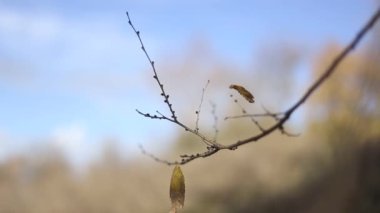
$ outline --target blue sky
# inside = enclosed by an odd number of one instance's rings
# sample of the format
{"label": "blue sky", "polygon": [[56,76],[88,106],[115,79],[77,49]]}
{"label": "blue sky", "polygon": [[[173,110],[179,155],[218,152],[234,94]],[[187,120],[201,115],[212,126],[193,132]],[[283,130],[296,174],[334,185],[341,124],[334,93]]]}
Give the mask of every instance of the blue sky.
{"label": "blue sky", "polygon": [[195,37],[205,39],[220,56],[244,67],[252,63],[252,58],[263,45],[282,40],[296,41],[307,48],[311,56],[317,53],[322,45],[331,40],[346,44],[368,18],[375,9],[373,1],[336,0],[307,1],[301,0],[277,1],[272,0],[232,1],[215,0],[205,1],[178,1],[170,0],[140,1],[136,0],[124,1],[114,0],[108,1],[70,0],[66,1],[50,0],[31,1],[27,0],[0,0],[0,147],[0,159],[18,152],[28,150],[37,143],[47,141],[60,148],[76,161],[85,161],[102,147],[102,140],[115,139],[121,142],[123,151],[128,155],[136,155],[137,143],[150,144],[158,150],[162,146],[153,142],[168,140],[168,135],[177,130],[170,124],[143,119],[135,111],[136,107],[155,112],[158,99],[156,92],[146,81],[151,72],[138,43],[137,39],[128,25],[125,13],[128,10],[135,25],[141,32],[149,52],[157,63],[165,57],[180,57]]}

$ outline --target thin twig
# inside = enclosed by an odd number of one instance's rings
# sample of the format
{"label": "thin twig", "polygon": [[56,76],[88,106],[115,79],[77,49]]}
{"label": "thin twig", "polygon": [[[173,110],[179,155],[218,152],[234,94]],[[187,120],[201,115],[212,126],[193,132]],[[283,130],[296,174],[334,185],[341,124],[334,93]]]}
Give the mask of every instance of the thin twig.
{"label": "thin twig", "polygon": [[[277,122],[284,116],[284,113],[281,112],[277,113],[273,113],[265,109],[266,113],[249,114],[245,114],[233,116],[227,116],[226,115],[225,120],[233,119],[250,118],[253,122],[257,121],[256,122],[258,121],[254,120],[255,117],[267,117],[271,118]],[[278,128],[281,133],[282,134],[283,134],[290,137],[296,137],[300,135],[299,133],[297,134],[291,133],[285,130],[285,129],[283,126]]]}
{"label": "thin twig", "polygon": [[223,119],[225,120],[234,119],[246,118],[255,117],[268,117],[279,116],[282,114],[280,113],[273,114],[263,113],[258,113],[256,114],[246,114],[231,116],[227,116]]}
{"label": "thin twig", "polygon": [[136,109],[137,112],[145,117],[147,117],[153,119],[164,119],[174,123],[180,126],[186,130],[184,131],[188,131],[199,137],[203,143],[204,143],[208,146],[218,147],[219,148],[223,148],[224,146],[220,144],[213,140],[209,139],[205,136],[199,133],[197,129],[192,129],[183,123],[179,121],[176,115],[172,105],[169,100],[169,96],[164,89],[164,87],[159,78],[156,69],[154,65],[154,61],[152,61],[143,43],[140,33],[134,26],[131,20],[128,12],[126,12],[126,13],[128,20],[129,25],[130,25],[137,36],[141,45],[141,48],[143,51],[152,68],[154,74],[153,77],[155,79],[159,86],[161,91],[161,96],[165,97],[164,98],[164,101],[167,105],[171,114],[170,118],[166,116],[161,113],[157,112],[160,115],[152,115],[149,113],[144,113]]}
{"label": "thin twig", "polygon": [[180,163],[176,161],[172,162],[165,160],[161,159],[150,153],[146,151],[142,145],[143,144],[139,144],[139,147],[142,153],[142,154],[146,155],[154,160],[154,161],[165,164],[169,166],[174,165],[179,165]]}
{"label": "thin twig", "polygon": [[169,101],[169,95],[165,92],[163,84],[161,82],[158,77],[156,69],[154,63],[154,61],[152,61],[145,47],[141,38],[140,32],[135,28],[131,20],[128,12],[126,12],[126,13],[128,20],[129,25],[131,26],[137,36],[139,40],[141,45],[141,49],[142,49],[151,66],[154,73],[153,77],[156,81],[160,88],[161,92],[161,96],[165,97],[164,98],[164,101],[167,105],[171,113],[171,117],[175,120],[177,120],[177,117],[171,103]]}
{"label": "thin twig", "polygon": [[196,120],[195,131],[197,131],[198,133],[199,129],[199,119],[201,111],[202,103],[203,105],[204,94],[210,82],[210,80],[208,80],[205,86],[202,90],[201,99],[200,103],[198,107],[198,111],[197,109],[196,114],[197,115]]}
{"label": "thin twig", "polygon": [[[249,116],[250,119],[256,126],[261,132],[265,131],[264,127],[262,127],[262,125],[258,122],[260,121],[256,120],[254,116]],[[239,103],[237,99],[234,99],[234,102],[238,105],[241,110],[242,114],[245,115],[247,114],[247,110]],[[233,98],[233,96],[231,93],[230,97]]]}
{"label": "thin twig", "polygon": [[210,101],[210,104],[212,108],[211,114],[213,115],[214,120],[213,124],[214,134],[213,140],[216,141],[217,141],[218,133],[219,133],[218,124],[218,117],[216,113],[216,104],[214,102]]}
{"label": "thin twig", "polygon": [[231,116],[227,116],[224,118],[225,120],[232,119],[236,119],[250,117],[271,117],[275,119],[277,122],[280,118],[280,117],[284,115],[286,113],[284,112],[278,112],[274,113],[270,111],[265,107],[262,104],[262,107],[265,112],[265,113],[247,114],[247,113],[240,115]]}

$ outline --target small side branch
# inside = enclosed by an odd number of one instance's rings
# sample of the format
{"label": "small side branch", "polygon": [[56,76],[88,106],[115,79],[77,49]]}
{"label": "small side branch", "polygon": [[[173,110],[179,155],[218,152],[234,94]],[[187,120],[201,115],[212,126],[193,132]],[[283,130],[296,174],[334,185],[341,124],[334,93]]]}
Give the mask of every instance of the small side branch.
{"label": "small side branch", "polygon": [[204,158],[214,154],[222,149],[214,147],[213,146],[209,146],[207,147],[207,151],[199,153],[193,154],[186,154],[180,155],[181,160],[179,161],[170,161],[160,158],[149,152],[145,150],[143,146],[140,144],[139,143],[139,147],[142,153],[143,154],[149,157],[155,161],[159,163],[161,163],[165,164],[169,166],[176,165],[183,165],[188,163],[198,158]]}
{"label": "small side branch", "polygon": [[175,165],[179,165],[180,163],[176,161],[172,162],[170,161],[164,160],[156,156],[151,153],[147,152],[141,144],[139,144],[139,147],[142,153],[142,154],[146,155],[151,158],[155,161],[159,163],[161,163],[165,164],[169,166]]}
{"label": "small side branch", "polygon": [[[246,116],[250,118],[250,119],[256,126],[261,132],[265,131],[264,127],[260,124],[258,120],[255,119],[255,116]],[[243,115],[247,115],[247,110],[239,103],[237,99],[234,99],[234,101],[239,107],[240,108]],[[233,98],[233,96],[231,93],[230,97]],[[226,121],[228,117],[226,117],[225,119]]]}
{"label": "small side branch", "polygon": [[176,117],[175,112],[172,105],[169,101],[169,95],[165,92],[164,87],[159,78],[154,64],[154,61],[152,61],[147,51],[141,38],[140,31],[136,30],[131,20],[128,12],[126,12],[126,13],[128,20],[129,25],[131,26],[138,38],[140,42],[142,51],[143,51],[152,68],[154,74],[153,77],[156,81],[160,88],[161,92],[161,94],[160,94],[164,99],[164,101],[167,105],[171,114],[172,119],[177,120],[177,115]]}
{"label": "small side branch", "polygon": [[211,113],[214,119],[212,120],[214,120],[213,124],[214,134],[213,140],[216,141],[217,141],[218,133],[219,133],[218,124],[218,117],[216,113],[216,104],[211,101],[210,100],[210,104],[212,108],[212,109]]}
{"label": "small side branch", "polygon": [[[140,115],[153,119],[162,119],[167,120],[181,127],[186,131],[190,132],[200,138],[203,143],[207,146],[210,146],[219,148],[223,148],[224,146],[211,139],[209,139],[198,131],[198,121],[197,123],[197,127],[194,129],[190,128],[186,125],[178,120],[172,105],[169,100],[169,96],[164,89],[164,87],[160,80],[158,76],[158,74],[154,65],[154,61],[152,61],[146,49],[142,40],[140,32],[135,28],[131,20],[128,12],[126,12],[126,13],[128,20],[129,25],[130,25],[138,38],[141,45],[141,48],[150,64],[154,74],[153,77],[156,81],[160,88],[161,94],[159,95],[163,96],[164,100],[164,101],[168,107],[170,112],[171,112],[171,116],[166,116],[160,112],[156,111],[157,114],[152,115],[149,113],[144,113],[136,109],[136,110]],[[201,103],[202,105],[203,99],[203,95],[206,88],[207,87],[209,82],[208,82],[203,90]],[[199,109],[202,106],[200,105]],[[198,118],[196,119],[199,119],[199,115]]]}
{"label": "small side branch", "polygon": [[197,115],[196,120],[195,131],[197,131],[198,133],[199,129],[199,119],[201,111],[201,109],[203,102],[205,92],[210,82],[210,80],[208,80],[205,86],[202,90],[201,99],[200,103],[198,107],[198,111],[197,109],[196,114]]}
{"label": "small side branch", "polygon": [[[242,115],[231,116],[227,116],[226,115],[225,120],[234,119],[249,118],[254,122],[258,122],[253,118],[259,117],[268,118],[268,117],[273,119],[276,122],[280,121],[284,116],[285,113],[284,112],[280,112],[274,113],[270,111],[263,106],[262,107],[265,112],[266,113],[247,114],[244,109]],[[286,130],[285,130],[284,126],[280,126],[278,129],[281,133],[282,134],[291,137],[296,137],[300,135],[301,134],[297,134],[291,133]],[[260,129],[263,131],[266,131],[262,129]]]}

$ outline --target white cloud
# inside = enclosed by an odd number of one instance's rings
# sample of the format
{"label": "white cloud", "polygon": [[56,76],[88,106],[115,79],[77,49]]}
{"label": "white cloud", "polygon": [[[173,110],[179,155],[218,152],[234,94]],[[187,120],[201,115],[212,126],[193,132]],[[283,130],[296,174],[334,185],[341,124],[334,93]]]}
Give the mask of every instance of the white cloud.
{"label": "white cloud", "polygon": [[4,158],[8,151],[9,143],[9,136],[5,131],[0,129],[0,148],[1,146],[0,153],[0,160],[2,160]]}
{"label": "white cloud", "polygon": [[0,36],[4,37],[6,43],[13,42],[15,43],[26,42],[19,46],[20,51],[28,51],[29,48],[37,46],[40,49],[33,49],[34,53],[43,50],[40,45],[47,45],[47,47],[56,50],[64,45],[71,53],[77,52],[82,60],[84,55],[90,56],[96,53],[104,57],[109,50],[119,50],[116,54],[121,54],[121,46],[125,46],[127,41],[125,34],[125,29],[127,26],[127,22],[122,26],[120,20],[116,20],[112,17],[97,15],[81,18],[68,16],[64,16],[44,10],[40,11],[33,10],[31,11],[22,10],[22,9],[17,10],[5,7],[0,9]]}
{"label": "white cloud", "polygon": [[60,20],[56,15],[47,13],[41,14],[32,13],[23,11],[17,11],[9,9],[0,9],[0,32],[7,35],[11,36],[16,35],[20,35],[24,36],[40,41],[48,41],[56,36],[59,32],[62,24]]}
{"label": "white cloud", "polygon": [[[132,33],[126,34],[129,26],[125,19],[120,20],[110,16],[91,15],[90,17],[85,16],[81,18],[55,14],[45,10],[37,10],[26,11],[22,9],[14,9],[5,7],[0,9],[0,45],[3,45],[6,55],[5,59],[0,60],[0,75],[7,85],[16,88],[28,83],[27,88],[46,91],[48,87],[50,91],[66,91],[92,98],[103,98],[110,95],[121,95],[121,91],[129,91],[137,86],[139,78],[137,74],[141,67],[146,67],[146,61],[139,49],[137,40]],[[136,59],[136,55],[140,56],[141,64]],[[133,48],[129,48],[129,42],[133,42]]]}
{"label": "white cloud", "polygon": [[54,130],[52,134],[52,143],[59,148],[65,151],[74,152],[81,149],[84,146],[86,138],[86,131],[84,127],[80,125],[76,124],[74,124],[64,127],[60,127]]}
{"label": "white cloud", "polygon": [[20,138],[17,138],[13,136],[8,132],[4,129],[1,129],[0,127],[0,161],[4,160],[11,156],[19,154],[23,152],[22,146],[20,142]]}
{"label": "white cloud", "polygon": [[5,142],[6,141],[7,141],[8,136],[5,132],[5,131],[0,129],[0,142],[1,144]]}
{"label": "white cloud", "polygon": [[89,141],[89,137],[85,126],[79,123],[71,123],[73,124],[63,125],[54,129],[51,134],[50,138],[48,142],[52,147],[57,149],[63,153],[66,158],[75,168],[80,169],[86,167],[93,159],[98,150],[97,150],[99,146]]}

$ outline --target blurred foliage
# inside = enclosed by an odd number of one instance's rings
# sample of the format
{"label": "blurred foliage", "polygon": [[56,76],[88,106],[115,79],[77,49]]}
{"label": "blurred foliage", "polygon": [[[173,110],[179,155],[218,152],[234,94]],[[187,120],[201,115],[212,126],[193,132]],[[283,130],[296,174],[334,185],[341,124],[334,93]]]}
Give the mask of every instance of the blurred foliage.
{"label": "blurred foliage", "polygon": [[[65,159],[56,151],[48,150],[42,151],[37,155],[23,156],[15,156],[0,165],[0,212],[23,212],[27,213],[76,212],[80,213],[85,212],[165,212],[169,208],[168,185],[165,180],[169,179],[170,168],[157,166],[153,168],[145,168],[141,162],[134,162],[123,160],[115,145],[111,144],[104,149],[103,155],[98,161],[93,163],[83,174],[73,171]],[[162,189],[155,186],[166,185]],[[140,165],[139,167],[130,165]],[[166,205],[156,205],[162,203]]]}
{"label": "blurred foliage", "polygon": [[[347,145],[362,142],[370,138],[379,137],[380,133],[380,62],[377,58],[380,58],[380,42],[377,40],[372,40],[369,51],[362,53],[356,53],[351,55],[337,68],[337,72],[333,75],[320,90],[318,96],[313,99],[314,105],[309,109],[310,113],[314,120],[310,128],[320,136],[325,141],[332,143],[339,143],[335,145],[340,146],[342,141]],[[321,56],[317,61],[315,66],[316,68],[315,76],[317,76],[343,47],[331,43],[323,52]]]}
{"label": "blurred foliage", "polygon": [[[331,169],[326,171],[326,179],[333,183],[322,196],[329,195],[330,206],[339,204],[341,207],[340,211],[349,212],[380,212],[380,87],[380,45],[378,27],[364,51],[355,53],[351,55],[339,66],[337,71],[320,90],[318,95],[313,100],[313,105],[309,108],[310,120],[309,130],[311,139],[316,143],[325,143],[330,153],[331,159]],[[316,62],[315,75],[318,75],[326,64],[330,62],[342,47],[336,44],[329,44]],[[330,199],[336,193],[335,199]],[[324,204],[326,210],[328,205]],[[339,195],[340,200],[336,201]]]}

